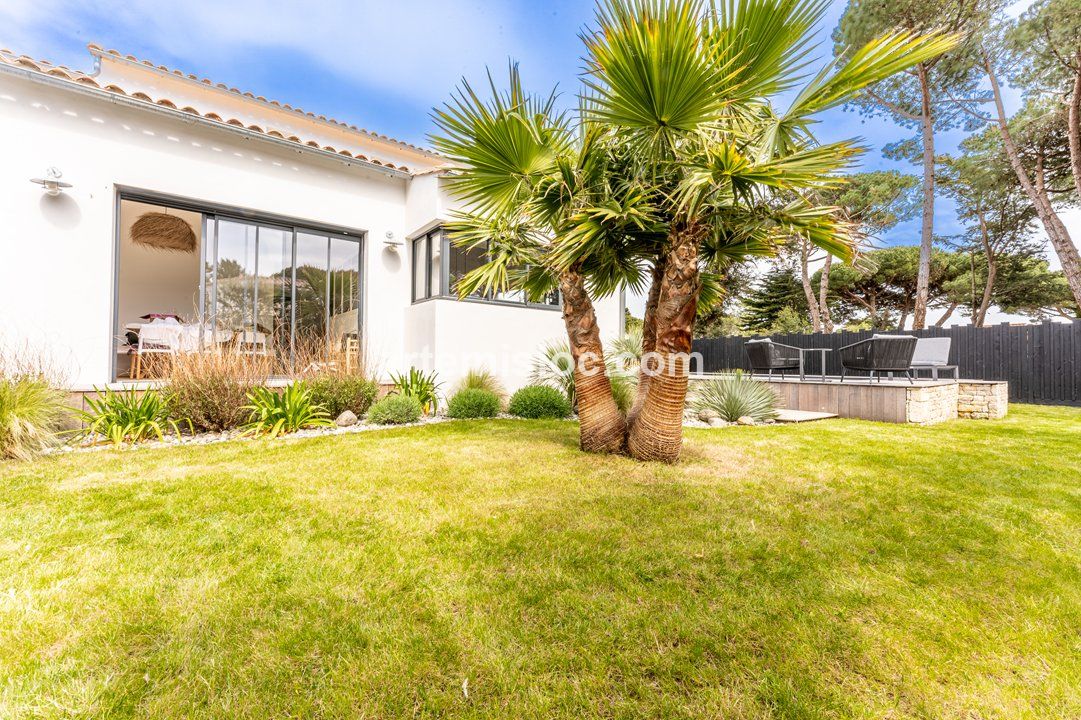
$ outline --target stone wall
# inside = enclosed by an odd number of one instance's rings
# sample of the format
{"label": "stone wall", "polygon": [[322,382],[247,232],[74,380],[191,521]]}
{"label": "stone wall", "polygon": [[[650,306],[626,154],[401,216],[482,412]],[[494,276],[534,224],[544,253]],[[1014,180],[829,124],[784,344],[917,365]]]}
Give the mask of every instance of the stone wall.
{"label": "stone wall", "polygon": [[958,385],[957,416],[961,418],[972,419],[999,419],[1006,416],[1008,405],[1008,383],[1003,381],[991,381],[961,380]]}
{"label": "stone wall", "polygon": [[923,425],[934,424],[958,418],[958,385],[954,383],[939,384],[908,387],[906,401],[906,417],[908,423]]}

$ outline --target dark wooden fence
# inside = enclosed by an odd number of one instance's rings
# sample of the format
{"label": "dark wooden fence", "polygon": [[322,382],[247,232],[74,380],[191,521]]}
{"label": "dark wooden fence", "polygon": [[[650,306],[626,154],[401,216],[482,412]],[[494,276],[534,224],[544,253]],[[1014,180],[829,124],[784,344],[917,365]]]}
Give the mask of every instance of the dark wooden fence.
{"label": "dark wooden fence", "polygon": [[[902,333],[922,337],[952,337],[950,364],[958,365],[961,378],[1008,381],[1011,402],[1081,405],[1081,319],[1071,323],[1049,322],[1032,325],[998,325],[981,328],[957,326]],[[701,355],[702,371],[709,372],[749,367],[743,345],[749,337],[725,337],[694,340],[693,350]],[[834,351],[826,354],[828,375],[839,375],[841,370],[837,351],[840,347],[873,336],[873,331],[845,332],[829,334],[779,334],[771,336],[774,341],[806,348],[828,348]],[[817,372],[818,354],[809,354],[807,372]],[[692,370],[698,370],[697,363],[692,362]]]}

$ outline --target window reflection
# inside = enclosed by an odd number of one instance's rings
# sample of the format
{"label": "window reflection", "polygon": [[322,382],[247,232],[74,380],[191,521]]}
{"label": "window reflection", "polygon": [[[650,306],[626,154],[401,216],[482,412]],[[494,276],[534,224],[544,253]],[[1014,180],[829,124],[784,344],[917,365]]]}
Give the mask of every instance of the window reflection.
{"label": "window reflection", "polygon": [[355,240],[311,232],[218,219],[215,226],[217,235],[216,254],[209,257],[204,268],[207,304],[214,312],[207,312],[207,321],[214,329],[220,343],[228,342],[250,352],[276,352],[287,358],[297,342],[341,344],[346,336],[359,336],[360,312],[360,243]]}
{"label": "window reflection", "polygon": [[[412,250],[413,302],[436,296],[457,297],[457,286],[463,277],[488,262],[487,251],[483,248],[461,248],[449,242],[442,230],[437,230],[413,240]],[[506,303],[527,304],[537,306],[560,306],[558,290],[547,294],[540,302],[529,302],[523,290],[509,290],[488,295],[478,290],[467,297],[474,299]]]}

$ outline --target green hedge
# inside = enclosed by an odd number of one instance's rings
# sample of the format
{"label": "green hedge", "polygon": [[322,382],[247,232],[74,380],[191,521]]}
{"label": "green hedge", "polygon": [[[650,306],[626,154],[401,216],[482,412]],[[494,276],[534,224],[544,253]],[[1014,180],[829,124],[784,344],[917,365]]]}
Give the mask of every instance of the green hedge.
{"label": "green hedge", "polygon": [[323,407],[333,419],[346,410],[352,411],[358,418],[363,417],[372,405],[378,391],[377,385],[374,381],[355,375],[329,375],[314,378],[306,382],[310,391],[312,403]]}
{"label": "green hedge", "polygon": [[368,422],[375,424],[405,424],[415,422],[419,419],[422,411],[421,403],[417,398],[408,395],[395,394],[389,395],[373,404],[367,415]]}
{"label": "green hedge", "polygon": [[459,419],[482,418],[491,418],[497,416],[500,410],[501,403],[499,398],[494,392],[477,388],[463,389],[454,395],[449,401],[447,413],[449,417]]}
{"label": "green hedge", "polygon": [[529,419],[564,418],[571,414],[571,406],[563,393],[553,388],[542,385],[525,386],[513,394],[508,407],[508,412],[513,415]]}

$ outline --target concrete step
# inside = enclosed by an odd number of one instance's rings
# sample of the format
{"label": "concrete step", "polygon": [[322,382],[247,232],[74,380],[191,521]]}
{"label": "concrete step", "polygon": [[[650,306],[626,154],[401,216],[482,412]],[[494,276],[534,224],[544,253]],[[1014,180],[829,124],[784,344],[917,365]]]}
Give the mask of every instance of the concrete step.
{"label": "concrete step", "polygon": [[795,423],[808,422],[839,417],[835,413],[818,412],[788,409],[779,409],[775,421],[779,423]]}

